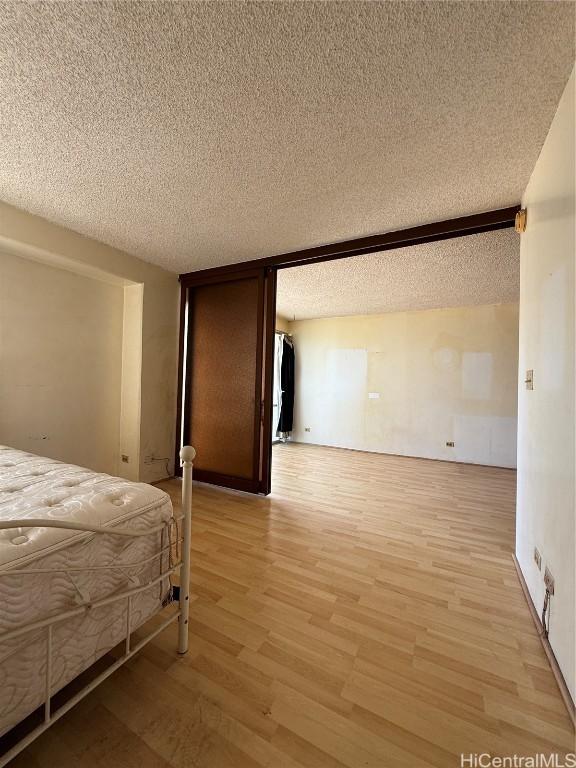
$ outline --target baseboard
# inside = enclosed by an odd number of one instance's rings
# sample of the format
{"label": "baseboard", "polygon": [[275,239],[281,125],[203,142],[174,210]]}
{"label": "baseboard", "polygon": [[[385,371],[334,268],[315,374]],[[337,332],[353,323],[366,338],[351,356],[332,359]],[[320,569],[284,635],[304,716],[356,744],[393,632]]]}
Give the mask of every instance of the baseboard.
{"label": "baseboard", "polygon": [[543,647],[551,667],[555,679],[570,717],[574,726],[576,727],[576,716],[575,705],[567,686],[549,641],[544,635],[541,620],[535,607],[518,561],[513,552],[512,557],[519,581]]}
{"label": "baseboard", "polygon": [[466,462],[448,458],[437,458],[414,455],[393,453],[382,451],[352,448],[308,442],[304,442],[291,438],[287,442],[277,441],[272,443],[273,446],[279,444],[288,445],[293,444],[314,447],[319,447],[341,451],[347,451],[379,456],[387,456],[391,457],[413,459],[432,462],[447,463],[447,464],[485,468],[504,470],[516,472],[518,468],[499,465],[483,464],[472,462]]}

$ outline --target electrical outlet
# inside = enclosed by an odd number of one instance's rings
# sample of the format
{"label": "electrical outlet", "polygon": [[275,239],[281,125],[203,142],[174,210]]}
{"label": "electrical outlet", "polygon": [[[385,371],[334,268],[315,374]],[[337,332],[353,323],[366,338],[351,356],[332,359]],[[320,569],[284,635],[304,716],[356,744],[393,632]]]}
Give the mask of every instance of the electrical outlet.
{"label": "electrical outlet", "polygon": [[446,444],[447,447],[455,447],[455,443],[452,441],[447,441]]}
{"label": "electrical outlet", "polygon": [[539,570],[541,570],[541,556],[537,548],[534,548],[534,560]]}
{"label": "electrical outlet", "polygon": [[544,582],[549,593],[553,596],[555,585],[554,578],[548,568],[546,566],[544,576]]}
{"label": "electrical outlet", "polygon": [[122,454],[121,457],[121,461],[124,463],[129,463],[129,456],[125,454]]}
{"label": "electrical outlet", "polygon": [[305,432],[310,432],[311,430],[311,428],[309,427],[305,427],[305,431],[304,429]]}

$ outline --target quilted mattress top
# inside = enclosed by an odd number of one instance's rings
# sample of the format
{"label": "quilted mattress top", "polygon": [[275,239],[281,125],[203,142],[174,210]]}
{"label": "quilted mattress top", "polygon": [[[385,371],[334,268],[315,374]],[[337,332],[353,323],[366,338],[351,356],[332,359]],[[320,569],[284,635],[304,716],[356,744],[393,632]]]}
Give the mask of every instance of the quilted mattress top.
{"label": "quilted mattress top", "polygon": [[[159,489],[143,483],[137,483],[51,459],[45,458],[0,445],[0,521],[36,518],[65,520],[103,526],[130,525],[129,520],[153,508],[163,507],[166,520],[170,517],[172,509],[168,495]],[[97,534],[52,528],[20,528],[0,530],[0,570],[20,567],[52,551]]]}

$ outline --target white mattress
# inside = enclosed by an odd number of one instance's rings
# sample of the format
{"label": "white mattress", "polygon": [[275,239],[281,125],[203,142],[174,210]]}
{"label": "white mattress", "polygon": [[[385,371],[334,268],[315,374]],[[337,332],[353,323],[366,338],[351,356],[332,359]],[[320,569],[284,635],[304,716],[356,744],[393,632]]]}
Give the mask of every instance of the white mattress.
{"label": "white mattress", "polygon": [[[47,528],[0,529],[0,736],[43,703],[46,656],[46,630],[40,629],[11,641],[1,641],[2,633],[150,581],[161,573],[160,568],[167,565],[167,554],[148,564],[120,570],[114,569],[114,565],[141,561],[157,553],[167,544],[168,534],[156,533],[146,537],[130,538]],[[0,520],[39,518],[63,519],[105,526],[121,525],[140,531],[171,521],[173,513],[169,496],[159,489],[0,446]],[[52,694],[56,692],[107,652],[125,637],[126,601],[90,610],[53,626]],[[168,579],[132,598],[132,629],[136,628],[160,609],[169,589]],[[83,568],[103,565],[108,567],[95,572],[62,573],[58,568]],[[51,569],[51,574],[33,574],[38,569]],[[27,572],[9,575],[15,568]]]}

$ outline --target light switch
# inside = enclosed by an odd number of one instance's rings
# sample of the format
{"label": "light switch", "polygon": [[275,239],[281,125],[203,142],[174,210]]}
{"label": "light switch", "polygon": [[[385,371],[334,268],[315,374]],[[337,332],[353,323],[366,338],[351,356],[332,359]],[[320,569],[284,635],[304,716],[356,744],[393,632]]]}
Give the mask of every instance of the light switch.
{"label": "light switch", "polygon": [[534,389],[533,378],[533,373],[534,373],[532,369],[526,371],[525,385],[527,390],[532,390]]}
{"label": "light switch", "polygon": [[380,393],[378,392],[369,392],[368,394],[368,398],[371,399],[379,399],[380,397]]}

